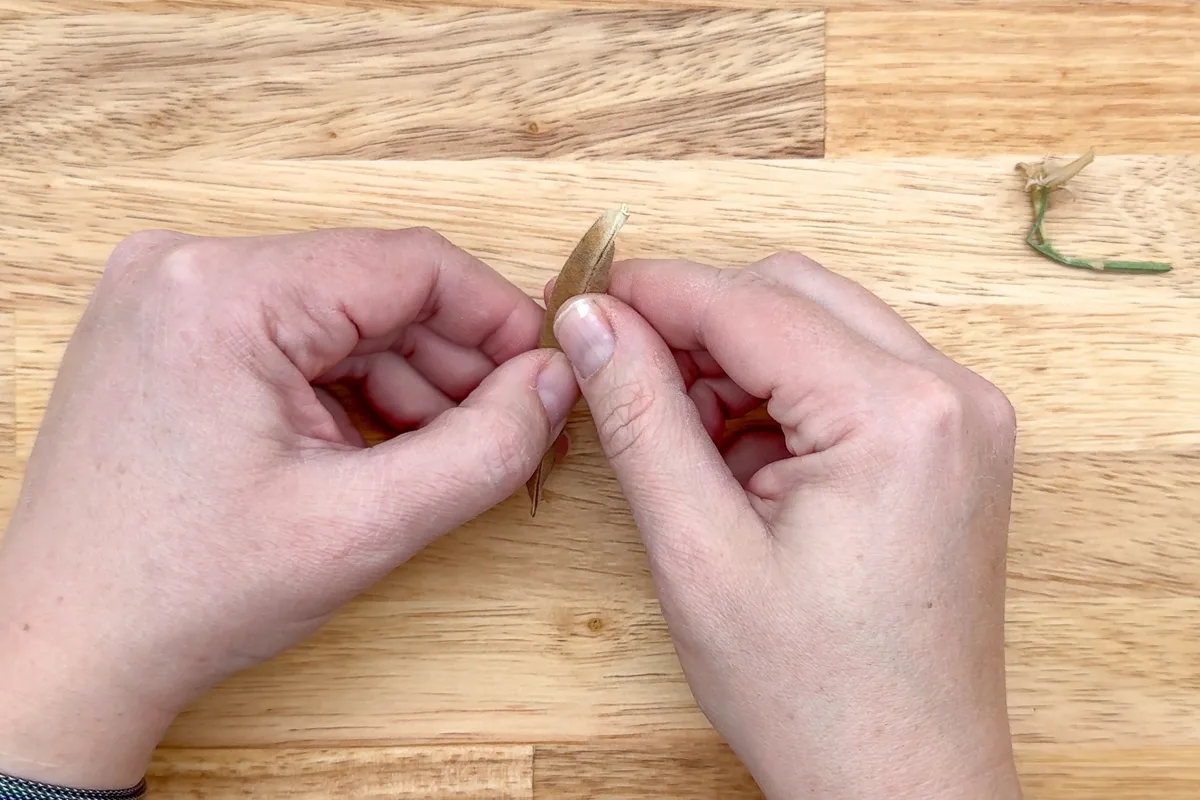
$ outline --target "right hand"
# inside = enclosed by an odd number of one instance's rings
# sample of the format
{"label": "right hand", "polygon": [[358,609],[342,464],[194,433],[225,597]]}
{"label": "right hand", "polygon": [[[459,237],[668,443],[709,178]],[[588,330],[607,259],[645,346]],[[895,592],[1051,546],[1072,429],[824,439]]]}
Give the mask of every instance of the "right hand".
{"label": "right hand", "polygon": [[[614,267],[609,295],[579,297],[559,312],[555,334],[573,364],[608,456],[645,541],[663,611],[688,681],[701,708],[771,798],[1019,798],[1005,698],[1003,634],[1006,536],[1013,474],[1015,423],[1012,407],[998,389],[937,351],[874,294],[801,256],[780,254],[744,270],[722,270],[681,262],[625,262]],[[765,402],[773,425],[724,441],[725,424]]]}

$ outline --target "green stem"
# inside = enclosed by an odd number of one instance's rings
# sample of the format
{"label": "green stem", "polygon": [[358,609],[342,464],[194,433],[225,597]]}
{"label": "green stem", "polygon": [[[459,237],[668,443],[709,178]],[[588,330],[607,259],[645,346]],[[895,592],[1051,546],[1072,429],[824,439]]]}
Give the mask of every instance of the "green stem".
{"label": "green stem", "polygon": [[1089,260],[1070,257],[1059,252],[1048,242],[1044,228],[1044,221],[1049,205],[1050,190],[1045,187],[1037,186],[1032,189],[1030,194],[1034,213],[1034,221],[1026,239],[1027,245],[1053,261],[1068,267],[1099,271],[1136,273],[1140,272],[1163,273],[1173,269],[1168,263],[1113,260]]}

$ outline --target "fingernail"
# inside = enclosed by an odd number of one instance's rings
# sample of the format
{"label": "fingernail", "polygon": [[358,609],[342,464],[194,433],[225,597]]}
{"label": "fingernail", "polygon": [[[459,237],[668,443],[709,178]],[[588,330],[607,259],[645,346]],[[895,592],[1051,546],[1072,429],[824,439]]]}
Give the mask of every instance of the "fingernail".
{"label": "fingernail", "polygon": [[562,355],[556,353],[543,367],[536,378],[536,389],[551,425],[551,430],[557,430],[567,417],[577,398],[578,389],[575,376],[570,365]]}
{"label": "fingernail", "polygon": [[612,329],[606,316],[592,299],[584,297],[573,300],[558,313],[554,326],[555,336],[581,379],[589,378],[605,365],[612,356],[615,341]]}

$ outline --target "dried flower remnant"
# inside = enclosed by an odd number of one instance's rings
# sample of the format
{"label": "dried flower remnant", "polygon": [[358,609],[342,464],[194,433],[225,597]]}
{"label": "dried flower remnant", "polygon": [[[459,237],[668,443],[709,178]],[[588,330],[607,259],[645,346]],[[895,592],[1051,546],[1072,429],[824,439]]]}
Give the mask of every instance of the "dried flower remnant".
{"label": "dried flower remnant", "polygon": [[1056,250],[1047,239],[1044,227],[1044,219],[1053,198],[1066,190],[1067,183],[1093,162],[1095,155],[1093,149],[1076,159],[1063,163],[1052,163],[1049,159],[1035,163],[1019,163],[1016,168],[1025,176],[1025,190],[1029,195],[1032,204],[1034,219],[1026,240],[1028,245],[1051,260],[1069,267],[1099,271],[1122,272],[1168,272],[1171,268],[1170,264],[1157,262],[1082,259],[1066,256]]}

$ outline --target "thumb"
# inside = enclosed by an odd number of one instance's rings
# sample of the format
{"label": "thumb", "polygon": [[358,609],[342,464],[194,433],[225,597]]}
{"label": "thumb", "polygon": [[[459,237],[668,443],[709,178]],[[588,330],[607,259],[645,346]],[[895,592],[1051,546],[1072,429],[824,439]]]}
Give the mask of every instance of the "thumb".
{"label": "thumb", "polygon": [[339,507],[348,510],[367,537],[382,537],[381,549],[391,548],[395,563],[406,559],[430,541],[486,511],[522,487],[562,429],[579,394],[570,365],[562,354],[549,349],[527,352],[500,365],[460,405],[445,412],[426,427],[365,450],[340,454],[336,478],[341,485]]}
{"label": "thumb", "polygon": [[600,440],[651,553],[695,553],[699,548],[725,551],[754,510],[705,429],[671,351],[654,329],[630,307],[607,295],[587,295],[571,301],[556,315],[555,336],[570,360],[597,427]]}

